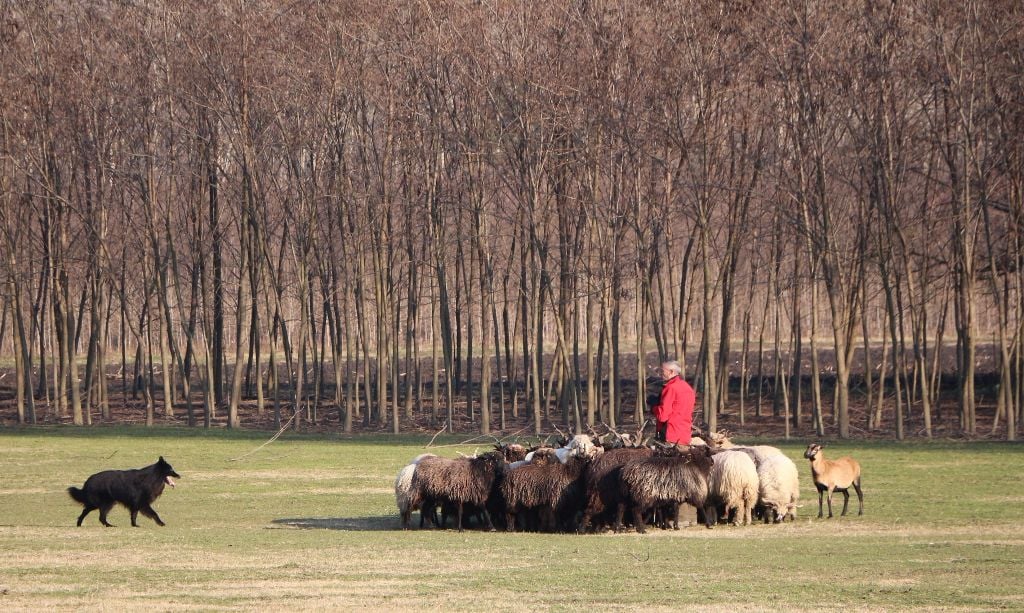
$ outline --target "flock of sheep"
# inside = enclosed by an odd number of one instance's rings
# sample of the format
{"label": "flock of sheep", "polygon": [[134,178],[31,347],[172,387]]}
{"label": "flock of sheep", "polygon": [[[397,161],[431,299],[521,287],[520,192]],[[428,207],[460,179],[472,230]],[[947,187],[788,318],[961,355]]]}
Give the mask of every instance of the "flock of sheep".
{"label": "flock of sheep", "polygon": [[[420,528],[429,523],[442,529],[452,517],[458,530],[474,522],[481,528],[557,532],[586,532],[610,528],[620,532],[628,522],[642,534],[648,525],[678,529],[680,504],[695,506],[699,520],[709,528],[717,523],[750,524],[756,519],[776,523],[795,518],[799,493],[799,477],[796,465],[777,448],[765,445],[744,446],[733,444],[725,434],[712,433],[706,442],[695,436],[689,446],[640,443],[640,438],[611,432],[604,436],[579,435],[562,439],[558,447],[542,446],[528,449],[519,444],[497,444],[492,451],[472,457],[444,458],[431,454],[422,454],[398,472],[395,482],[395,496],[403,528],[409,528],[413,511],[420,512]],[[860,515],[864,513],[859,464],[851,458],[827,461],[818,444],[810,444],[804,454],[811,464],[812,477],[819,494],[819,519],[822,514],[823,498],[827,495],[829,514],[832,518],[832,492],[844,493],[843,516],[847,511],[850,486],[858,493]]]}

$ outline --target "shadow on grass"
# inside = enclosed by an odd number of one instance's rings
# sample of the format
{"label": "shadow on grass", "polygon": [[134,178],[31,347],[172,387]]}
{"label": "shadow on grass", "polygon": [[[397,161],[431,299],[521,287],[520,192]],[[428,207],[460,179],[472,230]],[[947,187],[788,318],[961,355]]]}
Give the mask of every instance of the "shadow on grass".
{"label": "shadow on grass", "polygon": [[400,529],[399,517],[392,515],[381,516],[360,517],[352,518],[282,518],[271,520],[275,527],[284,527],[302,529],[312,529],[358,531],[392,531]]}

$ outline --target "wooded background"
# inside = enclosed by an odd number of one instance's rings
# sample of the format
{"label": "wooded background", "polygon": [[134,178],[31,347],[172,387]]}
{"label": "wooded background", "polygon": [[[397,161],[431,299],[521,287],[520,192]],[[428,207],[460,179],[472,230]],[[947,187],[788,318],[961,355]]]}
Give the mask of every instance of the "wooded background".
{"label": "wooded background", "polygon": [[860,430],[887,428],[899,439],[914,418],[928,437],[943,388],[950,390],[961,434],[978,434],[978,347],[991,354],[992,431],[1015,439],[1024,403],[1022,216],[1024,209],[1024,9],[1019,1],[711,1],[377,1],[0,0],[0,202],[3,293],[0,351],[14,358],[2,392],[22,423],[61,418],[81,425],[111,419],[111,409],[137,396],[153,417],[185,413],[189,423],[239,425],[242,410],[320,423],[331,406],[340,428],[466,423],[486,434],[523,419],[538,433],[546,422],[577,429],[601,422],[617,427],[644,414],[644,377],[659,359],[678,357],[698,389],[704,420],[714,429],[720,414],[760,413],[765,393],[778,420],[851,437],[851,402],[865,404]]}

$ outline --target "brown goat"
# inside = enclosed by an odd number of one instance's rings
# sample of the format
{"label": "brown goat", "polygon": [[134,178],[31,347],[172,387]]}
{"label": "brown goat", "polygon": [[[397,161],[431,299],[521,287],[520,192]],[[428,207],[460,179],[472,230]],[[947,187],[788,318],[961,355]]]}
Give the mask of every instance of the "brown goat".
{"label": "brown goat", "polygon": [[849,457],[843,457],[833,461],[825,459],[821,444],[811,443],[803,455],[810,461],[813,480],[819,496],[819,510],[818,519],[823,517],[822,501],[823,495],[827,492],[829,518],[833,518],[832,501],[832,495],[835,490],[844,493],[844,505],[841,515],[846,516],[850,496],[848,490],[852,484],[858,496],[859,504],[858,516],[863,514],[863,495],[861,487],[861,467],[857,461]]}

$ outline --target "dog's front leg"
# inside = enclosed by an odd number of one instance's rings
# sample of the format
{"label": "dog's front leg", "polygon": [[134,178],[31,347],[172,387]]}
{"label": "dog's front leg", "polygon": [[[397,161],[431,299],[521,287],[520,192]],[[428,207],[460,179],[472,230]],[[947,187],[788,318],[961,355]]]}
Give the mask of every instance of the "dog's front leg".
{"label": "dog's front leg", "polygon": [[160,526],[164,526],[166,525],[161,519],[155,510],[151,506],[147,504],[140,509],[143,514],[148,517],[152,519]]}

